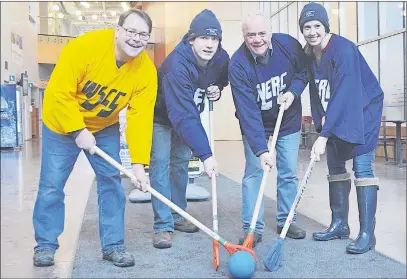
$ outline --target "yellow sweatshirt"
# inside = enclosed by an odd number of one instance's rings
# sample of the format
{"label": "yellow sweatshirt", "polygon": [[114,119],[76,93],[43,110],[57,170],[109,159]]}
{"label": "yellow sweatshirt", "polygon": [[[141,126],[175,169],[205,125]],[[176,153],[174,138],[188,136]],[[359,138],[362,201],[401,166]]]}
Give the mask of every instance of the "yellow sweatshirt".
{"label": "yellow sweatshirt", "polygon": [[57,133],[65,135],[69,133],[86,127],[90,132],[94,133],[118,122],[118,113],[128,105],[127,113],[126,138],[132,163],[149,164],[152,138],[154,107],[157,94],[157,73],[154,65],[145,51],[117,69],[114,48],[114,29],[106,29],[87,33],[69,42],[61,52],[59,59],[53,71],[44,95],[43,112],[43,121],[49,129]]}

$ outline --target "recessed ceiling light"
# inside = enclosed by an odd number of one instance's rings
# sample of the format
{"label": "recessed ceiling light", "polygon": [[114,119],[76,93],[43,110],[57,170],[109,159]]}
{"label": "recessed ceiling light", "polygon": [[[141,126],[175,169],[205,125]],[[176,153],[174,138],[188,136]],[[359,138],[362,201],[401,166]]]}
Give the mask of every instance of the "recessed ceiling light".
{"label": "recessed ceiling light", "polygon": [[58,13],[58,18],[62,18],[60,19],[64,18],[64,14],[60,13]]}
{"label": "recessed ceiling light", "polygon": [[55,11],[58,11],[59,10],[59,6],[57,5],[53,5],[52,9]]}

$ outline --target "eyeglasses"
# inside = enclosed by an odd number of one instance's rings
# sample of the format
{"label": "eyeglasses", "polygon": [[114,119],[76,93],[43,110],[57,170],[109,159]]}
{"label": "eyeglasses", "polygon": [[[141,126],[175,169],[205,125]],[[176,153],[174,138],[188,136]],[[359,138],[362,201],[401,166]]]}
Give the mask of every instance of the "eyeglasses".
{"label": "eyeglasses", "polygon": [[138,34],[140,39],[141,40],[146,41],[150,38],[150,34],[145,32],[137,32],[137,31],[133,29],[129,29],[125,28],[122,26],[119,27],[123,28],[126,32],[126,36],[133,38],[135,38]]}

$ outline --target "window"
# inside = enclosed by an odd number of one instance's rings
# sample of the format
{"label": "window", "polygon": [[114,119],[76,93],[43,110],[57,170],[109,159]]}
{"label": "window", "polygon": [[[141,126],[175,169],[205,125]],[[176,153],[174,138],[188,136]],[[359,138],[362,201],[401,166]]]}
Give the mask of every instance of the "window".
{"label": "window", "polygon": [[274,33],[276,33],[280,32],[279,29],[279,14],[274,15],[271,19],[272,29],[273,34]]}
{"label": "window", "polygon": [[271,13],[270,13],[271,15],[277,12],[279,8],[278,3],[279,2],[273,2],[275,1],[271,2]]}
{"label": "window", "polygon": [[281,8],[287,4],[287,1],[279,1],[279,8]]}
{"label": "window", "polygon": [[[307,2],[297,2],[298,8],[298,18],[300,17],[301,13],[301,12],[303,9],[305,5],[309,3],[309,1],[305,1]],[[303,47],[306,43],[306,42],[300,29],[298,25],[297,24],[298,28],[299,39],[298,37],[299,42],[302,44]]]}
{"label": "window", "polygon": [[345,37],[355,43],[356,43],[357,32],[356,15],[356,2],[339,2],[339,34],[344,37]]}
{"label": "window", "polygon": [[330,30],[333,34],[334,33],[338,34],[339,28],[339,11],[338,2],[329,2],[325,1],[324,4],[325,9],[327,10],[330,26]]}
{"label": "window", "polygon": [[405,88],[404,81],[405,83],[404,60],[404,48],[403,39],[405,39],[405,33],[380,40],[380,81],[382,88],[384,91],[384,106],[390,108],[385,110],[385,115],[392,119],[399,119],[404,117],[404,96]]}
{"label": "window", "polygon": [[298,20],[299,16],[297,13],[297,3],[295,2],[288,6],[288,33],[295,38],[298,38],[299,34],[298,33]]}
{"label": "window", "polygon": [[380,2],[379,5],[380,30],[380,35],[392,32],[398,30],[403,29],[403,2]]}
{"label": "window", "polygon": [[359,49],[372,71],[379,80],[379,58],[378,45],[378,41],[374,42],[359,46]]}
{"label": "window", "polygon": [[358,9],[358,40],[359,42],[373,38],[378,36],[378,2],[358,2],[357,11]]}
{"label": "window", "polygon": [[287,13],[288,9],[283,9],[283,10],[279,12],[279,21],[280,33],[288,33],[288,22]]}

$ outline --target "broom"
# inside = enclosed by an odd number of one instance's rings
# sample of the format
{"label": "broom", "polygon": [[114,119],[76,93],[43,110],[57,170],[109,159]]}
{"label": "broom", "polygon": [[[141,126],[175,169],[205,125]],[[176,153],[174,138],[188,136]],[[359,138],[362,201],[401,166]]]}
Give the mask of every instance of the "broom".
{"label": "broom", "polygon": [[304,190],[316,161],[313,155],[309,164],[306,172],[302,180],[301,185],[298,191],[295,199],[291,208],[280,235],[273,245],[269,250],[263,262],[265,266],[269,271],[273,272],[278,270],[282,260],[282,256],[285,237],[293,218],[295,210],[300,200]]}
{"label": "broom", "polygon": [[[214,233],[218,234],[219,232],[218,226],[217,203],[217,195],[216,174],[212,172],[211,182],[212,180],[212,203],[213,225],[213,229]],[[212,153],[214,156],[215,152],[214,139],[213,116],[213,101],[209,101],[209,108],[210,114],[209,112],[210,124],[210,138]],[[214,268],[217,272],[220,262],[219,255],[219,242],[214,239],[213,242],[213,256]]]}
{"label": "broom", "polygon": [[[270,166],[267,165],[264,171],[261,183],[259,189],[258,194],[249,229],[243,244],[246,248],[253,249],[254,235],[255,229],[261,205],[263,198],[265,187],[267,180],[268,174],[270,170]],[[272,138],[270,152],[273,156],[275,152],[275,148],[280,128],[285,108],[286,103],[281,103],[277,119]]]}
{"label": "broom", "polygon": [[[208,235],[215,240],[225,248],[230,255],[232,255],[238,251],[242,251],[250,253],[257,262],[256,254],[251,250],[241,245],[234,244],[227,241],[211,230],[203,224],[188,213],[183,210],[171,201],[150,186],[148,186],[147,191],[149,192],[159,200],[186,219],[195,225]],[[107,154],[102,150],[95,145],[89,153],[98,155],[109,163],[117,169],[121,171],[133,181],[137,180],[136,176],[131,171],[127,169]]]}

